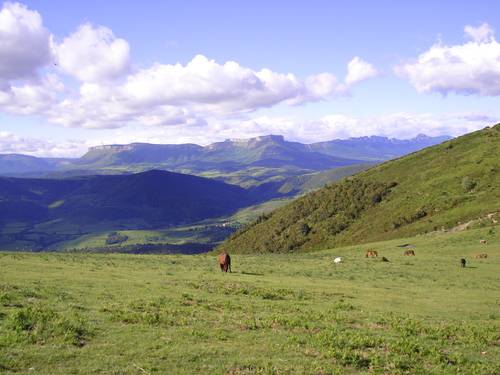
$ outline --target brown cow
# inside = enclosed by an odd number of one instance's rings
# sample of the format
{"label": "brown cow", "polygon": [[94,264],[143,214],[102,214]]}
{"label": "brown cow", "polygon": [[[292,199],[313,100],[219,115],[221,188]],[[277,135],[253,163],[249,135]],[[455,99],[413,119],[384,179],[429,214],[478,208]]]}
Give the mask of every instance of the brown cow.
{"label": "brown cow", "polygon": [[404,256],[415,256],[415,254],[414,250],[407,250],[404,252]]}
{"label": "brown cow", "polygon": [[481,253],[479,254],[478,254],[474,257],[478,259],[484,258],[483,259],[488,257],[487,253]]}
{"label": "brown cow", "polygon": [[233,272],[231,270],[231,259],[229,255],[225,252],[224,252],[220,254],[219,253],[218,258],[219,264],[222,272],[227,272],[229,269],[229,272]]}
{"label": "brown cow", "polygon": [[378,257],[378,252],[374,250],[370,250],[366,252],[365,256],[366,258],[371,257]]}
{"label": "brown cow", "polygon": [[487,240],[481,239],[480,242],[480,244],[487,244]]}

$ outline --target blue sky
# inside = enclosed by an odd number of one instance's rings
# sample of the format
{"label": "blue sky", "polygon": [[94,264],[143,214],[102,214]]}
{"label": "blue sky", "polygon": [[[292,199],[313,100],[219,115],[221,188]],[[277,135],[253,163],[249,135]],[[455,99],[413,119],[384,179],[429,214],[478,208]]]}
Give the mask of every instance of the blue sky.
{"label": "blue sky", "polygon": [[343,137],[377,134],[398,137],[411,137],[419,133],[458,135],[499,121],[500,69],[500,45],[496,42],[495,31],[500,23],[500,5],[494,1],[254,1],[146,1],[136,2],[51,0],[2,3],[0,18],[0,153],[17,152],[37,155],[78,156],[90,145],[139,141],[162,143],[194,142],[203,144],[231,137],[246,137],[278,132],[290,139],[307,142]]}

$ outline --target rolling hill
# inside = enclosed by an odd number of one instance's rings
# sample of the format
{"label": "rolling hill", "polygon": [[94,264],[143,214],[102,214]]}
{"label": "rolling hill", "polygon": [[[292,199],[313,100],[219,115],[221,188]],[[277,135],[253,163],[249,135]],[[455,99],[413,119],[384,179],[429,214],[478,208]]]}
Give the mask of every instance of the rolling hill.
{"label": "rolling hill", "polygon": [[35,171],[43,172],[47,172],[55,170],[57,166],[51,159],[47,158],[40,158],[32,156],[19,154],[0,154],[0,175],[18,174],[19,175],[25,173],[31,173]]}
{"label": "rolling hill", "polygon": [[68,179],[36,179],[0,178],[0,245],[7,245],[11,243],[23,243],[30,244],[35,248],[45,248],[52,243],[70,239],[92,231],[105,230],[155,228],[183,224],[230,214],[239,208],[254,204],[254,198],[245,189],[217,181],[189,175],[155,170],[131,175],[92,176]]}
{"label": "rolling hill", "polygon": [[500,124],[417,152],[396,160],[390,161],[306,195],[267,215],[263,215],[256,221],[235,234],[221,245],[219,249],[233,252],[285,252],[310,250],[396,238],[449,229],[475,219],[494,220],[500,209]]}

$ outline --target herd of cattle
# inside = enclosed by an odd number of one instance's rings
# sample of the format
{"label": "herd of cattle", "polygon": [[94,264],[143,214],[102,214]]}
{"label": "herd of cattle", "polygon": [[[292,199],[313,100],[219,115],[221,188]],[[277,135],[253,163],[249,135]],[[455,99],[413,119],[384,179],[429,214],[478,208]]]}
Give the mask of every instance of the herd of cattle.
{"label": "herd of cattle", "polygon": [[[222,272],[231,272],[231,259],[228,253],[224,252],[218,255],[218,261]],[[379,253],[375,250],[368,250],[365,254],[365,258],[377,258]],[[405,256],[414,256],[416,255],[414,250],[405,250],[403,254]],[[480,253],[475,256],[476,259],[484,259],[488,257],[487,253]],[[333,262],[337,264],[342,262],[342,257],[334,257]],[[466,259],[461,257],[460,263],[462,267],[466,267]],[[487,244],[487,240],[481,239],[479,244]],[[382,257],[382,261],[389,262],[389,261],[386,257]]]}

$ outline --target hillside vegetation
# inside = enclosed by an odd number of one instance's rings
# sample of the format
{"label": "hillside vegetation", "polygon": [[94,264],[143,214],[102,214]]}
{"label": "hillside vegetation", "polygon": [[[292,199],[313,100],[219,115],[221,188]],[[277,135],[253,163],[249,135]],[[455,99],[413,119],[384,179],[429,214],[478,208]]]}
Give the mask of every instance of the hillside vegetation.
{"label": "hillside vegetation", "polygon": [[[500,373],[500,278],[499,226],[455,233],[435,234],[306,254],[256,254],[232,255],[232,273],[221,274],[214,255],[176,256],[54,253],[0,253],[0,373],[5,374],[278,374],[464,374],[491,375]],[[366,249],[376,249],[391,262],[363,258]],[[400,244],[413,243],[416,257],[403,257]],[[488,253],[488,259],[473,259],[479,251]],[[460,268],[460,257],[468,258],[468,268]],[[342,256],[343,263],[333,264],[333,256]],[[489,243],[478,249],[479,239],[486,239]]]}
{"label": "hillside vegetation", "polygon": [[220,246],[220,250],[232,252],[283,252],[318,249],[335,246],[395,238],[451,228],[473,219],[484,218],[489,214],[493,214],[487,221],[495,220],[494,215],[500,211],[500,124],[420,151],[399,159],[387,162],[302,197],[270,214],[261,216],[258,220],[238,232]]}

